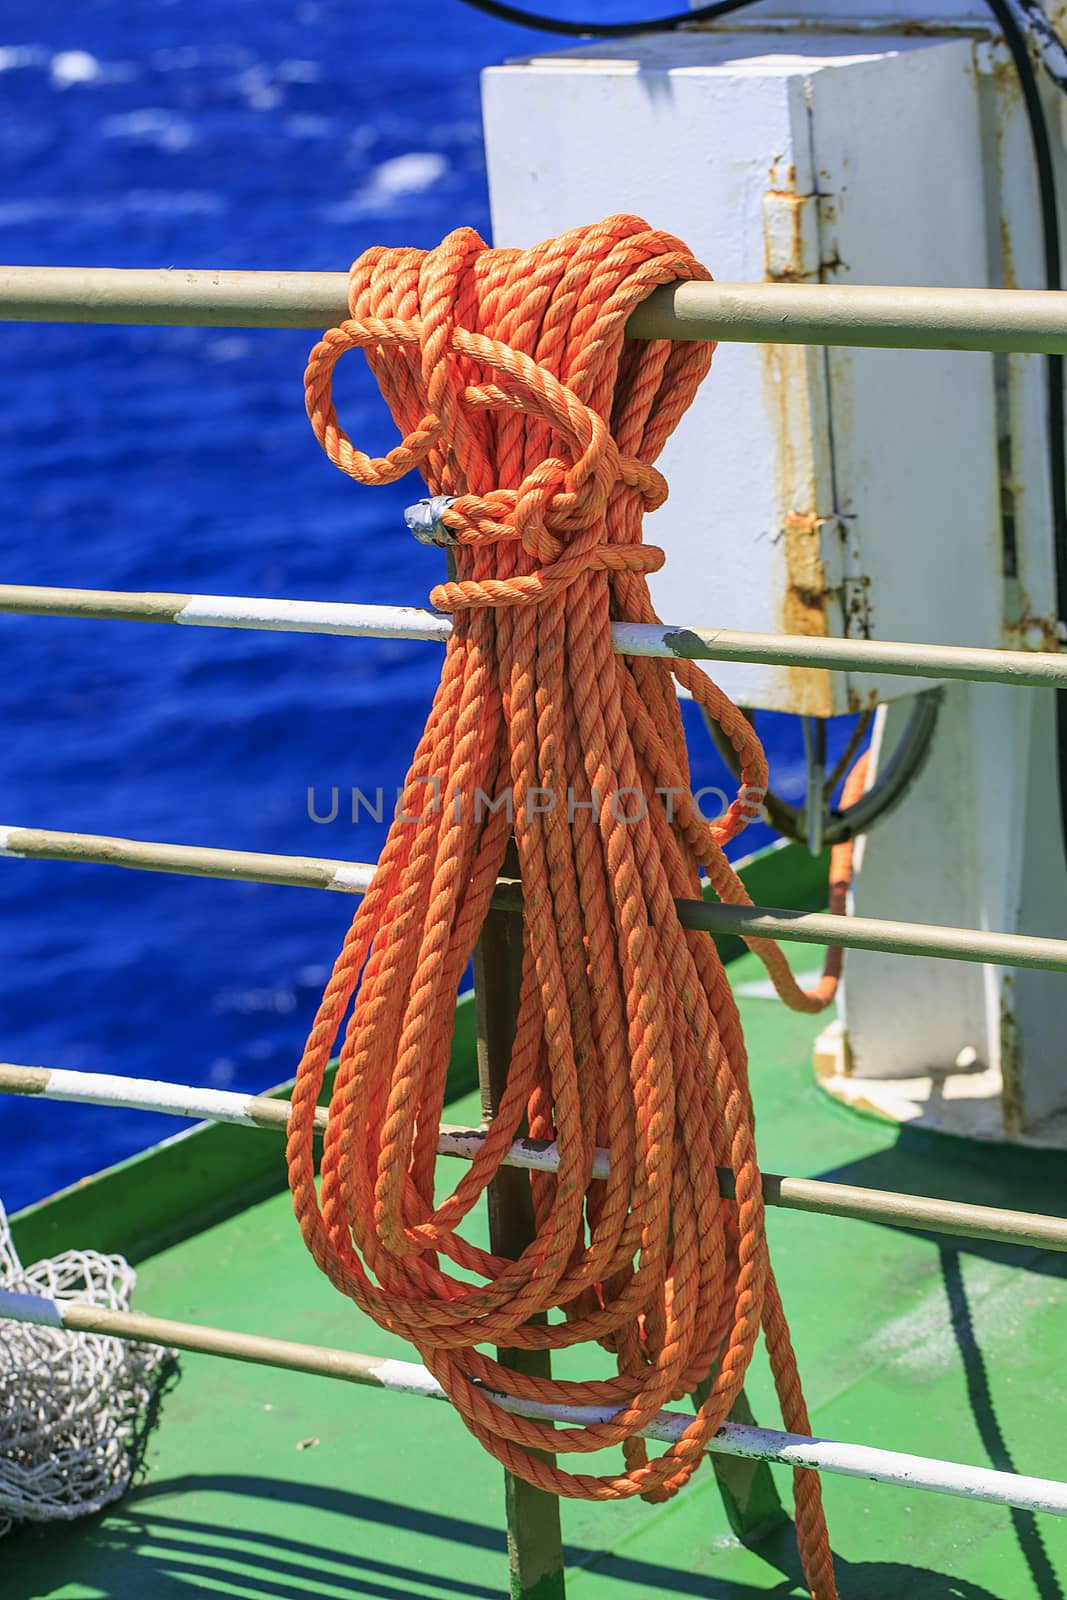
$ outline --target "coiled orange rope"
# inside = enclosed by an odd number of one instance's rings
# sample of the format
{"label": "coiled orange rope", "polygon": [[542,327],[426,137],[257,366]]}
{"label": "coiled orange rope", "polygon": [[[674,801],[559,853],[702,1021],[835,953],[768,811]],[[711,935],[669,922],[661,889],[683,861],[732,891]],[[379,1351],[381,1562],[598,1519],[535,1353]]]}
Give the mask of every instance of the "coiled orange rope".
{"label": "coiled orange rope", "polygon": [[[698,896],[700,868],[725,900],[748,898],[722,853],[767,785],[765,756],[748,721],[690,662],[619,658],[611,649],[610,620],[655,621],[644,578],[664,557],[641,542],[642,513],[663,504],[667,485],[652,464],[710,366],[710,346],[623,340],[628,315],[658,284],[709,276],[678,240],[622,215],[525,251],[488,249],[474,232],[461,228],[434,250],[371,249],[351,269],[350,318],[313,349],[306,374],[308,415],[331,460],[365,485],[391,482],[417,465],[433,493],[454,499],[440,517],[454,550],[455,578],[432,591],[433,604],[455,615],[438,692],[371,887],[356,913],[309,1037],[294,1093],[288,1156],[295,1209],[308,1247],[331,1280],[383,1326],[410,1339],[478,1439],[513,1473],[559,1496],[665,1499],[687,1481],[738,1394],[762,1324],[787,1428],[810,1432],[785,1318],[768,1259],[743,1038],[731,992],[711,938],[680,928],[673,898]],[[517,1032],[506,1091],[482,1148],[449,1197],[435,1204],[435,1158],[455,1000],[513,829],[501,796],[510,795],[524,902],[524,962]],[[457,1228],[482,1195],[525,1119],[531,1136],[557,1141],[559,1173],[532,1175],[537,1236],[516,1262],[463,1240]],[[744,788],[721,822],[707,826],[693,803],[673,675],[711,713],[738,752]],[[331,399],[331,372],[341,354],[363,347],[404,440],[380,460],[357,451],[339,427]],[[618,1377],[585,1382],[519,1376],[477,1347],[559,1348],[593,1340],[615,1353]],[[817,1600],[836,1594],[816,1475],[795,1473],[798,1534],[807,1580]],[[712,1372],[710,1392],[681,1439],[651,1461],[638,1432],[665,1403],[687,1396]],[[485,1388],[543,1402],[616,1407],[610,1422],[563,1428],[506,1413]],[[329,1111],[316,1196],[312,1116],[336,1033],[358,983]],[[534,1453],[585,1454],[621,1444],[625,1470],[598,1475],[563,1470]],[[799,991],[777,946],[752,940],[790,1004],[818,1010],[826,998]],[[721,1199],[715,1168],[734,1169],[737,1204]],[[595,1147],[609,1150],[610,1176],[591,1179]],[[563,1320],[530,1323],[558,1307]]]}

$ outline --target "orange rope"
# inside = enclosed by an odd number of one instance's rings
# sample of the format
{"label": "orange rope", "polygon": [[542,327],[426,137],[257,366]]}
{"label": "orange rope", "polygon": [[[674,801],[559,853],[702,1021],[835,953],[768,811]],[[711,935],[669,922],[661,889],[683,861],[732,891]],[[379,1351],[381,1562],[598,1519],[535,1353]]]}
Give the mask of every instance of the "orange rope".
{"label": "orange rope", "polygon": [[[308,1247],[332,1281],[384,1327],[410,1338],[473,1432],[509,1471],[557,1496],[666,1499],[689,1478],[739,1392],[762,1324],[787,1428],[811,1432],[768,1254],[744,1045],[735,1003],[711,938],[680,928],[672,900],[699,895],[700,868],[725,900],[748,899],[722,853],[767,785],[766,759],[749,722],[691,662],[617,657],[611,650],[610,620],[655,621],[644,578],[664,557],[641,543],[642,513],[663,503],[667,485],[652,464],[709,368],[711,346],[623,340],[628,315],[658,284],[709,276],[678,240],[622,215],[527,250],[489,250],[472,230],[456,230],[434,251],[374,248],[352,266],[349,319],[313,348],[306,375],[308,415],[331,460],[365,485],[392,482],[417,465],[433,493],[455,498],[444,514],[457,574],[430,597],[456,618],[435,700],[403,793],[403,818],[392,825],[372,885],[356,913],[309,1037],[294,1092],[288,1155],[295,1209]],[[511,794],[526,926],[519,1016],[507,1087],[482,1148],[448,1199],[435,1204],[435,1158],[456,993],[486,913],[512,828],[504,806],[487,805]],[[536,1236],[517,1262],[492,1255],[457,1232],[525,1123],[531,1136],[558,1142],[559,1173],[532,1175]],[[743,788],[721,822],[708,827],[694,805],[673,675],[709,711],[738,752]],[[339,427],[330,394],[335,361],[356,346],[364,349],[404,440],[379,460],[357,451]],[[476,1347],[561,1348],[596,1339],[616,1355],[616,1378],[583,1382],[518,1375]],[[830,1600],[836,1591],[815,1473],[794,1473],[799,1544],[812,1596]],[[611,1421],[566,1429],[508,1414],[487,1397],[486,1387],[535,1401],[616,1407]],[[651,1461],[638,1434],[662,1405],[688,1395],[713,1370],[710,1392],[680,1440]],[[312,1118],[335,1037],[357,985],[332,1097],[316,1196]],[[600,1476],[564,1470],[534,1453],[584,1454],[621,1444],[625,1470]],[[777,946],[753,940],[786,1000],[808,1010],[826,1002],[799,991]],[[721,1200],[715,1167],[734,1169],[737,1204]],[[610,1176],[591,1179],[595,1147],[609,1150]],[[558,1307],[563,1320],[530,1322]]]}

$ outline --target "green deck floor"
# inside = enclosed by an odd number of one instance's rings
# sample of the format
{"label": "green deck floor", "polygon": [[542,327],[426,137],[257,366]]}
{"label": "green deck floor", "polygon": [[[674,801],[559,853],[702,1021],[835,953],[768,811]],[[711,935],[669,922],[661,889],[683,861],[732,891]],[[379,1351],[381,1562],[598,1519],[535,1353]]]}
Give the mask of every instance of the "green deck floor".
{"label": "green deck floor", "polygon": [[[445,1600],[506,1594],[501,1473],[444,1405],[201,1357],[185,1356],[150,1446],[145,1478],[111,1514],[68,1529],[22,1532],[0,1544],[0,1594],[7,1600],[173,1600],[196,1592],[264,1600]],[[772,1251],[795,1337],[816,1433],[1049,1477],[1067,1474],[1067,1257],[962,1241],[957,1244],[875,1225],[777,1212],[769,1216]],[[839,1109],[814,1088],[808,1060],[818,1021],[792,1016],[771,1000],[743,999],[764,1167],[770,1170],[1064,1213],[1067,1209],[1067,1157],[983,1148],[897,1130]],[[826,1478],[825,1493],[843,1600],[1058,1600],[1067,1584],[1067,1521],[838,1478]],[[156,1314],[409,1358],[412,1352],[368,1322],[317,1274],[300,1241],[283,1193],[142,1262],[137,1305]],[[801,1595],[791,1528],[755,1553],[730,1536],[711,1470],[707,1468],[667,1506],[564,1504],[569,1593],[579,1600],[632,1600],[689,1595],[710,1600]],[[747,1385],[759,1421],[777,1422],[762,1357]],[[752,957],[730,966],[735,985],[759,976]],[[449,1108],[451,1121],[477,1117],[473,1096]],[[563,1371],[581,1371],[581,1354],[573,1353]],[[785,1497],[789,1473],[774,1469]]]}

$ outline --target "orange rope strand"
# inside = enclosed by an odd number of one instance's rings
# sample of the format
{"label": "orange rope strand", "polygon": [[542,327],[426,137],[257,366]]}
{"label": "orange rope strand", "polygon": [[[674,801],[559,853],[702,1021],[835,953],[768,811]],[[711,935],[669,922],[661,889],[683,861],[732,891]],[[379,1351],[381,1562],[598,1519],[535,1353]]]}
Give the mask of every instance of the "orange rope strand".
{"label": "orange rope strand", "polygon": [[[455,575],[430,597],[456,619],[432,711],[404,789],[402,818],[392,825],[371,886],[355,915],[308,1040],[293,1097],[288,1156],[295,1210],[308,1247],[331,1281],[385,1328],[410,1338],[474,1434],[508,1470],[555,1495],[667,1498],[689,1479],[739,1393],[762,1324],[787,1429],[810,1431],[789,1337],[768,1258],[744,1045],[734,1000],[711,938],[681,928],[672,901],[699,895],[701,868],[724,899],[747,898],[722,852],[766,789],[766,759],[752,727],[703,672],[684,661],[625,659],[611,652],[611,620],[655,621],[644,578],[664,557],[641,543],[642,515],[667,497],[654,461],[710,366],[710,345],[623,341],[628,315],[659,284],[709,276],[678,240],[622,215],[524,251],[488,249],[472,230],[456,230],[436,250],[371,249],[352,266],[349,321],[327,332],[309,356],[307,412],[330,459],[363,484],[390,483],[417,465],[432,493],[453,498],[441,517],[454,548]],[[456,992],[482,925],[513,826],[500,797],[509,794],[524,893],[524,962],[517,1030],[506,1091],[483,1146],[447,1200],[435,1202],[435,1157]],[[517,1262],[497,1257],[458,1234],[522,1126],[559,1146],[559,1172],[532,1175],[536,1234]],[[721,821],[709,827],[695,811],[673,674],[715,718],[738,753],[743,788]],[[363,347],[403,439],[378,460],[355,449],[339,426],[330,396],[333,366],[344,351]],[[616,1355],[617,1377],[583,1382],[517,1375],[477,1347],[559,1348],[596,1339]],[[830,1600],[836,1593],[816,1474],[795,1473],[798,1539],[812,1596]],[[506,1413],[487,1397],[486,1387],[535,1401],[614,1407],[610,1422],[563,1428]],[[688,1395],[712,1372],[711,1391],[679,1441],[652,1460],[638,1434],[661,1406]],[[321,1157],[321,1201],[316,1191],[312,1117],[331,1050],[353,994]],[[581,1456],[620,1444],[625,1469],[603,1474],[563,1470],[534,1452]],[[817,1010],[824,1000],[801,993],[775,945],[752,940],[789,1003]],[[736,1203],[722,1201],[716,1167],[735,1171]],[[610,1176],[591,1179],[595,1147],[610,1151]],[[530,1322],[558,1308],[563,1320]]]}

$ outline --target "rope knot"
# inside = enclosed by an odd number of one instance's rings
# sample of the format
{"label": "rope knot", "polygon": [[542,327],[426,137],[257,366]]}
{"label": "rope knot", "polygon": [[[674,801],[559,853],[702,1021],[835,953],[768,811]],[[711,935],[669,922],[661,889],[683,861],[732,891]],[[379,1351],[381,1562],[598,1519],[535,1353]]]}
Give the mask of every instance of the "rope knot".
{"label": "rope knot", "polygon": [[[455,325],[431,384],[415,383],[421,415],[416,425],[385,456],[374,458],[354,447],[340,426],[332,400],[332,372],[342,353],[364,347],[374,364],[393,350],[413,364],[425,350],[426,330],[421,318],[353,317],[328,332],[311,353],[305,375],[307,410],[318,439],[332,462],[362,484],[391,483],[441,451],[470,461],[474,431],[470,422],[478,412],[521,414],[545,426],[550,443],[569,449],[570,458],[550,453],[528,470],[516,488],[431,497],[406,512],[409,528],[422,543],[474,546],[505,540],[517,542],[536,569],[513,578],[466,579],[436,587],[430,598],[442,610],[537,603],[564,590],[585,573],[600,571],[651,573],[664,564],[662,550],[640,544],[632,533],[627,540],[604,538],[612,499],[620,493],[636,500],[639,512],[657,509],[668,496],[663,474],[637,455],[623,454],[599,411],[537,361],[503,341]],[[489,368],[496,381],[463,384],[464,371],[473,363]],[[429,403],[428,387],[449,418],[449,441],[440,414]],[[454,387],[448,391],[440,365],[449,367]]]}
{"label": "rope knot", "polygon": [[511,578],[466,579],[437,586],[431,593],[432,604],[443,610],[536,604],[561,593],[587,572],[608,571],[647,574],[663,566],[663,551],[638,543],[634,533],[626,543],[605,538],[612,499],[619,491],[636,499],[640,510],[655,509],[667,498],[666,479],[649,463],[636,456],[622,454],[603,416],[575,391],[529,357],[503,343],[458,328],[455,349],[491,368],[502,381],[466,387],[462,399],[470,410],[523,414],[549,426],[554,439],[570,446],[571,460],[550,454],[525,474],[517,489],[458,497],[439,519],[450,543],[473,545],[510,539],[518,542],[538,568]]}

